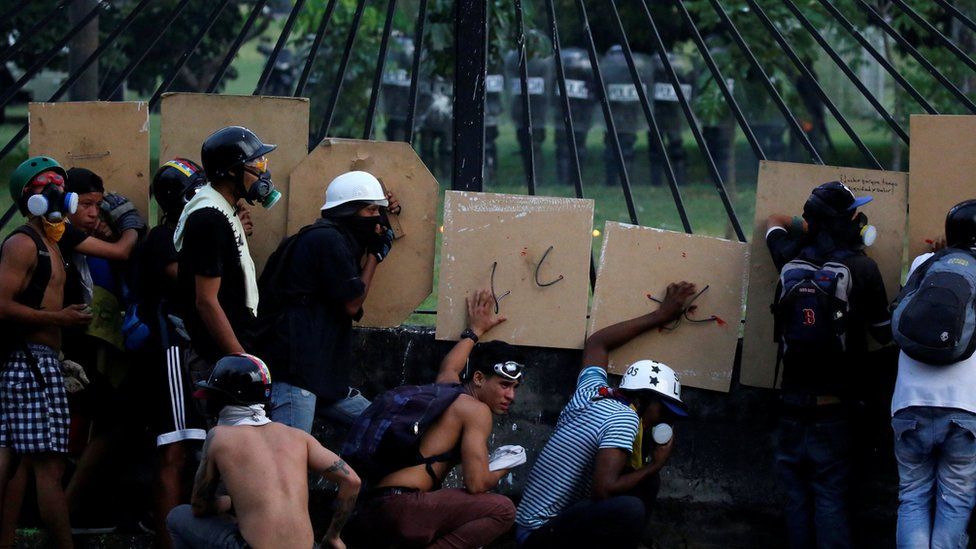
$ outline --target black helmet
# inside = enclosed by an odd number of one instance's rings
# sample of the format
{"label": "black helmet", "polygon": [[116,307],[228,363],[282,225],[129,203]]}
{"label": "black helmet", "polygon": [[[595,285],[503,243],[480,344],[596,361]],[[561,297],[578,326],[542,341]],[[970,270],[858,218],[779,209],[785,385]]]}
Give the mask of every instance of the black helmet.
{"label": "black helmet", "polygon": [[971,247],[976,245],[976,199],[970,199],[957,204],[950,209],[947,215],[945,223],[945,231],[946,241],[949,246],[958,247]]}
{"label": "black helmet", "polygon": [[183,158],[176,158],[163,164],[155,173],[150,188],[150,195],[154,197],[164,213],[169,214],[181,210],[193,195],[195,190],[206,183],[206,178],[201,167],[191,160]]}
{"label": "black helmet", "polygon": [[263,143],[251,130],[240,126],[228,126],[213,133],[203,143],[201,153],[201,160],[208,179],[212,181],[230,176],[230,170],[243,165],[248,162],[259,158],[274,150],[277,145]]}
{"label": "black helmet", "polygon": [[218,400],[225,399],[227,404],[237,404],[247,406],[255,404],[268,404],[271,393],[271,379],[269,369],[262,360],[252,355],[241,353],[226,356],[218,361],[207,380],[196,383],[199,390],[193,394],[199,398],[214,398]]}

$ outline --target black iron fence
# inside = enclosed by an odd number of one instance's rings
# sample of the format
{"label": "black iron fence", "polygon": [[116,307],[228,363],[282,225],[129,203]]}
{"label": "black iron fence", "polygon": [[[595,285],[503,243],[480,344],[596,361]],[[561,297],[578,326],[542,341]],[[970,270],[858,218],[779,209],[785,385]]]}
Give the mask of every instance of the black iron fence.
{"label": "black iron fence", "polygon": [[[746,108],[758,100],[770,103],[806,161],[824,163],[831,140],[818,139],[799,114],[797,95],[825,108],[862,157],[865,167],[884,167],[817,75],[813,58],[827,56],[895,137],[906,145],[910,140],[903,122],[910,106],[897,113],[864,82],[853,59],[872,58],[922,111],[976,113],[972,73],[959,80],[960,68],[976,73],[972,52],[976,27],[968,11],[970,0],[922,3],[912,0],[676,0],[650,3],[646,0],[536,0],[530,8],[521,0],[457,0],[450,6],[453,23],[453,66],[437,84],[422,82],[423,65],[430,62],[430,22],[435,10],[444,18],[444,0],[386,0],[373,8],[383,21],[363,30],[368,0],[293,1],[252,93],[268,93],[279,61],[288,54],[303,68],[293,85],[293,96],[313,96],[312,145],[335,132],[339,100],[356,64],[357,35],[379,32],[379,45],[371,67],[360,136],[366,140],[375,136],[378,106],[385,84],[407,88],[399,138],[413,144],[418,128],[418,103],[428,100],[436,84],[451,98],[453,121],[448,139],[452,156],[452,188],[482,191],[486,165],[491,165],[492,135],[485,106],[500,89],[493,73],[501,58],[492,35],[502,32],[489,23],[500,9],[510,18],[502,40],[509,37],[515,69],[510,90],[520,104],[515,110],[528,193],[538,190],[536,135],[538,117],[533,115],[537,76],[529,69],[538,57],[550,58],[553,109],[562,174],[579,198],[586,195],[580,156],[580,129],[593,121],[580,119],[582,101],[597,106],[606,130],[606,163],[622,194],[631,223],[640,223],[628,158],[632,156],[633,139],[618,129],[620,98],[626,98],[646,125],[649,147],[666,181],[684,231],[694,231],[682,197],[680,167],[674,165],[669,133],[677,122],[690,133],[736,239],[747,239],[727,188],[726,152],[716,151],[691,97],[690,84],[671,55],[677,36],[693,46],[703,68],[700,79],[714,88],[730,123],[734,122],[756,159],[768,158],[760,120]],[[0,90],[0,108],[9,105],[98,14],[117,13],[114,28],[104,30],[97,47],[80,64],[74,65],[52,95],[34,99],[59,102],[87,69],[104,57],[141,17],[153,17],[152,31],[133,40],[124,64],[113,70],[99,88],[97,99],[111,100],[175,25],[194,29],[175,47],[167,47],[168,65],[148,99],[154,109],[228,10],[238,10],[240,25],[234,38],[223,46],[222,59],[202,91],[219,91],[257,22],[283,3],[266,0],[199,2],[210,10],[187,26],[189,0],[172,1],[168,14],[150,10],[151,1],[100,1],[54,40],[43,44],[34,37],[78,0],[51,1],[49,10],[13,29],[31,0],[1,2],[0,28],[9,38],[0,53],[0,66],[31,53],[22,74]],[[911,82],[905,62],[895,63],[893,51],[931,78],[929,94]],[[734,80],[743,70],[765,97],[736,95]],[[25,122],[0,149],[0,159],[10,155],[29,132]],[[395,69],[388,68],[392,45],[413,43]],[[412,38],[394,27],[408,11],[413,24]],[[289,53],[298,28],[309,30],[297,55]],[[598,49],[608,42],[620,63],[612,67]],[[656,103],[669,100],[674,114],[665,125]],[[344,35],[336,19],[341,7],[352,13]],[[539,35],[548,51],[529,50],[527,37]],[[335,71],[330,79],[317,69],[325,62]],[[878,35],[890,41],[889,51],[879,50]],[[12,206],[0,220],[0,229],[16,212]],[[935,62],[922,52],[949,52]],[[791,67],[796,79],[783,79],[784,67]],[[765,40],[757,45],[754,29],[762,29]],[[931,92],[950,98],[937,106]],[[314,10],[318,17],[310,23],[302,19]],[[648,78],[648,58],[655,68],[653,78]]]}

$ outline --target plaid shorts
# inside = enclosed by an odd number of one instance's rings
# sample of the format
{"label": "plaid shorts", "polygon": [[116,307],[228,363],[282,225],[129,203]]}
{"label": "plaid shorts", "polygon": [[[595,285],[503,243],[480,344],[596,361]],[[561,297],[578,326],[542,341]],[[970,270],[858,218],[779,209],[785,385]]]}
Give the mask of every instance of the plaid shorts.
{"label": "plaid shorts", "polygon": [[43,388],[39,385],[23,352],[17,351],[11,354],[0,375],[0,447],[9,447],[18,453],[67,452],[69,424],[69,412],[61,365],[57,352],[46,346],[29,343],[29,348],[36,359],[47,386]]}

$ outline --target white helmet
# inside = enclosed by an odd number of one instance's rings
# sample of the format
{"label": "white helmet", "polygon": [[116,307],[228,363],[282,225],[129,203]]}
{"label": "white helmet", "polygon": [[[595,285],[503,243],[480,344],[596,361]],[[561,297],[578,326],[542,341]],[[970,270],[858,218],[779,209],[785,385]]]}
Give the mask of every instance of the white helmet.
{"label": "white helmet", "polygon": [[351,171],[340,175],[333,179],[327,188],[325,201],[320,210],[327,210],[349,202],[362,201],[385,207],[389,204],[379,180],[371,174],[363,171]]}
{"label": "white helmet", "polygon": [[663,403],[674,413],[681,416],[688,415],[680,395],[681,391],[681,386],[676,374],[668,365],[651,360],[640,360],[630,365],[624,375],[619,385],[619,389],[635,391],[646,390],[654,391],[659,394]]}

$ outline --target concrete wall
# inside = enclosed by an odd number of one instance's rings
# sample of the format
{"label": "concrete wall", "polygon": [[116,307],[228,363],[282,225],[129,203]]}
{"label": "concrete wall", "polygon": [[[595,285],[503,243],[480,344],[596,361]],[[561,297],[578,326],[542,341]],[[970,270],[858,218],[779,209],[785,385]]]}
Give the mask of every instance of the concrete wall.
{"label": "concrete wall", "polygon": [[[676,447],[668,467],[663,470],[660,504],[649,527],[663,547],[776,547],[784,544],[785,529],[782,523],[783,496],[778,489],[773,470],[772,434],[775,427],[776,396],[774,392],[735,385],[729,394],[685,388],[683,395],[694,416],[676,426]],[[894,353],[884,350],[871,356],[862,371],[850,373],[852,386],[857,387],[860,402],[854,412],[857,461],[853,499],[854,527],[862,546],[877,547],[893,546],[895,508],[897,503],[897,476],[892,457],[888,409],[895,370]],[[533,462],[544,445],[565,402],[573,390],[581,359],[580,351],[527,349],[528,372],[509,415],[497,418],[490,445],[520,444],[528,450],[529,463],[504,480],[501,491],[517,499]],[[354,380],[368,397],[402,383],[428,383],[434,379],[440,360],[454,343],[435,341],[432,329],[404,328],[392,330],[358,329],[353,352],[356,362]],[[323,440],[335,448],[343,436],[328,425],[317,425]]]}

